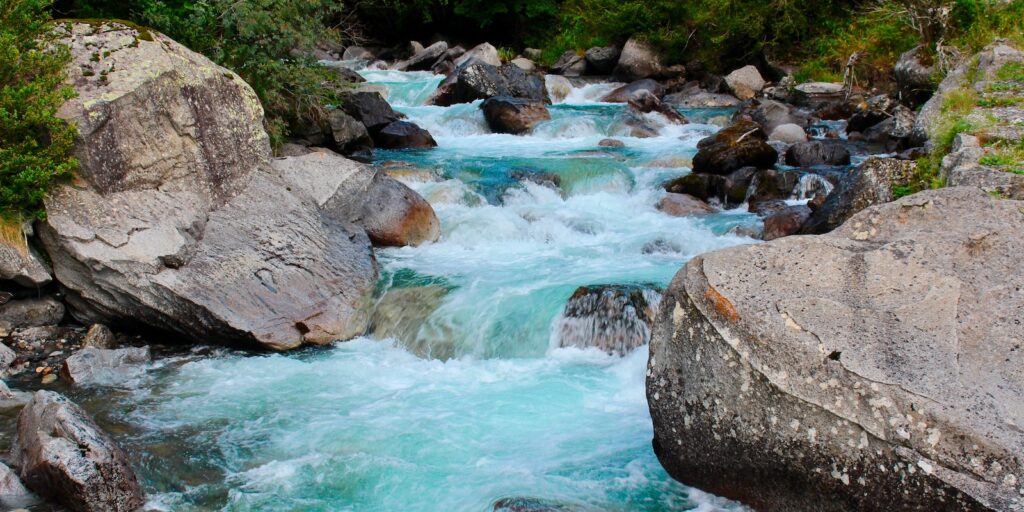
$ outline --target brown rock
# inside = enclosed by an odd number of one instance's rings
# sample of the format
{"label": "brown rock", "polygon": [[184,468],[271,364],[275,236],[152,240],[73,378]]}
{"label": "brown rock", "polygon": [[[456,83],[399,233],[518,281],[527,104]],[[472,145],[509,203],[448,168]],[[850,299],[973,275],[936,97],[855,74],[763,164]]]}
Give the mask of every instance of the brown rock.
{"label": "brown rock", "polygon": [[665,197],[660,200],[658,206],[659,210],[669,215],[676,216],[687,216],[704,215],[717,212],[714,208],[697,198],[687,194],[671,193],[667,193]]}

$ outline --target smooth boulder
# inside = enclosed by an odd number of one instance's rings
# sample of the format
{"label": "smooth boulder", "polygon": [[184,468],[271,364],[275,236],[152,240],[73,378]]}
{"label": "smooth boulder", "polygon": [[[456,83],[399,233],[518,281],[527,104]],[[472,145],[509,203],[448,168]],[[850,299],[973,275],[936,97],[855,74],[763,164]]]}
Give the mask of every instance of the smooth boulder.
{"label": "smooth boulder", "polygon": [[272,166],[296,193],[309,198],[332,222],[351,223],[362,228],[373,243],[380,246],[413,246],[437,240],[440,235],[440,224],[430,204],[417,193],[400,182],[373,168],[325,151],[300,156],[274,159]]}
{"label": "smooth boulder", "polygon": [[748,100],[757,96],[764,88],[767,83],[762,77],[756,67],[749,65],[733,71],[725,77],[725,81],[730,90],[735,96],[741,100]]}
{"label": "smooth boulder", "polygon": [[[3,463],[0,463],[0,508],[11,511],[19,509],[23,509],[36,504],[38,500],[22,483],[16,473]],[[0,395],[0,402],[9,398]],[[6,385],[0,384],[3,389],[6,389]]]}
{"label": "smooth boulder", "polygon": [[621,51],[617,46],[605,46],[603,47],[593,47],[587,50],[584,55],[588,68],[593,74],[604,75],[611,74],[619,60]]}
{"label": "smooth boulder", "polygon": [[656,100],[665,94],[665,87],[658,82],[652,79],[643,79],[618,87],[601,98],[601,102],[618,103],[627,103],[639,97],[643,92],[650,93]]}
{"label": "smooth boulder", "polygon": [[705,215],[717,212],[717,210],[698,198],[688,194],[682,193],[676,193],[668,192],[659,202],[657,206],[658,210],[672,216],[690,216]]}
{"label": "smooth boulder", "polygon": [[396,121],[386,126],[376,133],[375,138],[375,142],[376,146],[382,149],[429,149],[437,146],[436,142],[428,131],[422,128],[414,123],[406,121]]}
{"label": "smooth boulder", "polygon": [[698,151],[693,160],[693,171],[697,173],[705,173],[725,175],[743,167],[751,167],[766,168],[774,166],[778,159],[777,151],[766,143],[767,136],[759,125],[751,121],[741,120],[713,135],[698,142]]}
{"label": "smooth boulder", "polygon": [[788,123],[779,125],[772,130],[769,135],[769,141],[777,141],[789,144],[794,144],[808,141],[807,134],[803,128],[796,124]]}
{"label": "smooth boulder", "polygon": [[[80,137],[74,153],[79,162],[76,183],[58,185],[45,199],[47,218],[39,233],[73,316],[84,324],[103,323],[175,333],[189,340],[230,342],[277,350],[350,338],[364,331],[367,319],[365,303],[378,275],[370,244],[360,228],[327,221],[314,205],[295,196],[270,168],[270,148],[259,100],[250,87],[233,74],[157,32],[143,38],[136,29],[110,22],[72,24],[64,41],[70,46],[69,81],[78,93],[58,113],[77,127]],[[84,71],[101,66],[110,70],[102,80]]]}
{"label": "smooth boulder", "polygon": [[26,486],[39,495],[53,500],[74,512],[133,512],[142,507],[144,502],[142,490],[124,452],[116,445],[109,435],[102,431],[82,409],[63,396],[50,391],[38,391],[22,410],[18,418],[16,434],[11,449],[11,456],[15,466],[19,467],[19,476]]}
{"label": "smooth boulder", "polygon": [[580,76],[585,73],[587,67],[587,63],[584,56],[580,55],[574,50],[566,50],[552,66],[552,71],[563,76],[572,77]]}
{"label": "smooth boulder", "polygon": [[617,63],[614,68],[612,74],[616,79],[628,82],[654,77],[662,73],[664,69],[660,56],[650,45],[634,37],[629,39],[623,47]]}
{"label": "smooth boulder", "polygon": [[485,119],[492,132],[497,133],[522,134],[528,132],[540,122],[551,119],[550,113],[542,102],[525,100],[507,97],[496,97],[489,99],[482,103],[480,107],[484,114]]}
{"label": "smooth boulder", "polygon": [[65,307],[61,302],[52,297],[44,297],[15,300],[11,300],[0,305],[0,323],[5,323],[12,329],[28,327],[36,327],[59,324],[65,315]]}
{"label": "smooth boulder", "polygon": [[745,503],[758,510],[789,511],[909,510],[948,511],[1014,510],[1019,507],[1024,447],[1024,356],[1019,347],[1024,325],[1016,321],[1024,307],[1024,278],[1018,257],[1024,250],[1024,202],[993,198],[974,188],[952,188],[924,192],[864,210],[829,235],[789,237],[758,245],[736,247],[695,257],[678,273],[664,297],[650,348],[647,391],[653,421],[655,454],[673,477],[687,484]]}

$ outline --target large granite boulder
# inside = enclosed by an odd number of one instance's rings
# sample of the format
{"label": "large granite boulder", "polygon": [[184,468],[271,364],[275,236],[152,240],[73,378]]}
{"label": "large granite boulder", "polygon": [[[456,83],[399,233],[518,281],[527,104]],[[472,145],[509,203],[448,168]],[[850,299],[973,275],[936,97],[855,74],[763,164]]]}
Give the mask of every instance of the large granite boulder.
{"label": "large granite boulder", "polygon": [[741,100],[748,100],[757,96],[764,88],[767,84],[755,66],[749,65],[733,71],[725,77],[725,81],[732,93]]}
{"label": "large granite boulder", "polygon": [[333,222],[354,224],[364,228],[372,243],[382,246],[413,246],[437,240],[440,234],[440,224],[430,204],[417,193],[400,182],[375,169],[326,151],[318,151],[306,155],[274,159],[272,166],[296,194],[307,197]]}
{"label": "large granite boulder", "polygon": [[164,36],[113,23],[70,24],[66,42],[71,49],[69,80],[79,95],[62,106],[60,115],[76,125],[81,136],[75,152],[80,164],[76,183],[59,186],[46,198],[47,219],[39,233],[74,317],[84,324],[105,323],[170,331],[196,341],[234,342],[279,350],[349,338],[364,332],[368,316],[364,306],[378,274],[368,238],[358,226],[327,221],[315,205],[289,192],[287,185],[270,168],[270,150],[260,104],[252,89],[235,75]]}
{"label": "large granite boulder", "polygon": [[19,476],[26,486],[41,496],[51,499],[75,512],[134,512],[143,506],[143,493],[125,454],[106,433],[101,430],[83,410],[63,396],[50,391],[38,391],[20,413],[11,452],[14,465],[19,468]]}
{"label": "large granite boulder", "polygon": [[973,187],[923,192],[860,212],[830,235],[788,237],[761,245],[729,248],[692,259],[676,276],[663,299],[650,350],[647,390],[655,431],[654,450],[671,475],[688,484],[747,503],[758,510],[787,511],[932,511],[1021,510],[1024,479],[1024,354],[1021,350],[1024,276],[1018,257],[1024,249],[1024,202],[996,199]]}
{"label": "large granite boulder", "polygon": [[818,234],[830,231],[841,225],[858,212],[870,206],[893,201],[897,187],[906,187],[912,178],[917,164],[913,161],[885,158],[871,158],[843,176],[836,187],[821,206],[811,216],[800,232],[807,234]]}
{"label": "large granite boulder", "polygon": [[550,113],[543,103],[539,101],[533,101],[507,97],[493,97],[483,102],[480,107],[484,114],[485,119],[492,132],[497,133],[522,134],[530,131],[533,127],[542,122],[551,119]]}
{"label": "large granite boulder", "polygon": [[693,172],[725,175],[743,167],[771,168],[778,161],[778,152],[766,142],[767,136],[758,124],[747,120],[740,120],[729,127],[721,130],[713,136],[701,140],[698,144],[698,151],[693,160]]}
{"label": "large granite boulder", "polygon": [[664,72],[664,67],[658,53],[647,43],[635,38],[630,38],[623,47],[613,71],[613,75],[616,79],[627,82],[632,82],[638,80],[657,76]]}

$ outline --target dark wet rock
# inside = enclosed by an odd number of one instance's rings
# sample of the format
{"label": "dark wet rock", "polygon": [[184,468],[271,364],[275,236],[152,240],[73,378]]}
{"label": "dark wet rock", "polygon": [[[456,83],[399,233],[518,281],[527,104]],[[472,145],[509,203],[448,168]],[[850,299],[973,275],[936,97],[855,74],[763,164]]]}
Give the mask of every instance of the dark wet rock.
{"label": "dark wet rock", "polygon": [[654,450],[664,467],[677,480],[744,503],[758,510],[857,510],[982,511],[1018,509],[1024,438],[1018,426],[1024,406],[1020,342],[1024,337],[1024,324],[1013,321],[1024,308],[1024,280],[1019,257],[1024,250],[1024,202],[995,199],[974,188],[950,188],[923,192],[861,211],[829,235],[788,237],[764,244],[729,248],[693,258],[675,278],[663,299],[651,346],[646,388],[654,425]]}
{"label": "dark wet rock", "polygon": [[730,91],[741,100],[748,100],[754,98],[760,93],[767,83],[762,77],[758,69],[754,66],[749,65],[733,71],[725,77],[725,82],[728,86]]}
{"label": "dark wet rock", "polygon": [[613,76],[622,81],[630,82],[659,75],[664,71],[660,57],[651,46],[635,38],[630,38],[623,47],[616,65],[613,70]]}
{"label": "dark wet rock", "polygon": [[814,212],[802,230],[803,233],[812,234],[826,233],[838,227],[859,211],[871,206],[892,201],[894,197],[894,188],[908,185],[917,164],[912,161],[884,158],[871,158],[844,176],[836,188],[821,207]]}
{"label": "dark wet rock", "polygon": [[621,50],[616,46],[606,46],[602,47],[595,47],[588,49],[585,53],[585,57],[588,67],[592,74],[607,75],[612,73],[619,60]]}
{"label": "dark wet rock", "polygon": [[872,143],[882,145],[888,150],[893,151],[905,147],[913,133],[916,117],[913,111],[902,105],[897,105],[889,117],[864,131],[863,133],[865,140]]}
{"label": "dark wet rock", "polygon": [[495,97],[484,101],[480,107],[484,114],[485,119],[492,132],[497,133],[523,134],[530,131],[538,124],[551,118],[549,111],[542,102],[508,97]]}
{"label": "dark wet rock", "polygon": [[556,173],[524,169],[515,169],[510,172],[509,177],[520,182],[528,182],[555,189],[560,189],[562,181],[561,176]]}
{"label": "dark wet rock", "polygon": [[101,430],[83,410],[63,396],[49,391],[38,391],[19,415],[17,431],[11,453],[15,465],[19,467],[19,476],[26,486],[41,496],[51,499],[76,512],[132,512],[144,505],[143,493],[125,454],[106,433]]}
{"label": "dark wet rock", "polygon": [[341,100],[343,111],[364,125],[371,135],[376,133],[392,123],[400,120],[403,116],[394,111],[381,94],[376,92],[356,92],[343,95]]}
{"label": "dark wet rock", "polygon": [[843,144],[816,140],[794,144],[787,149],[785,156],[786,164],[797,167],[810,167],[818,165],[826,165],[833,166],[846,165],[850,164],[851,154]]}
{"label": "dark wet rock", "polygon": [[358,152],[371,151],[373,147],[373,141],[364,124],[340,109],[334,109],[328,112],[327,119],[331,134],[332,148],[342,154],[353,154]]}
{"label": "dark wet rock", "polygon": [[691,173],[672,180],[665,184],[666,191],[674,193],[688,194],[706,201],[714,199],[728,207],[739,205],[745,202],[748,189],[757,170],[753,167],[744,167],[724,176],[709,174]]}
{"label": "dark wet rock", "polygon": [[638,92],[645,91],[650,93],[657,99],[664,95],[665,91],[665,87],[658,82],[652,79],[642,79],[622,86],[617,88],[601,98],[601,102],[622,103],[626,103],[633,99]]}
{"label": "dark wet rock", "polygon": [[580,55],[574,50],[566,50],[552,66],[552,70],[556,73],[565,76],[580,76],[586,71],[587,63],[584,56]]}
{"label": "dark wet rock", "polygon": [[936,90],[936,83],[933,77],[937,74],[935,64],[925,64],[923,60],[929,51],[926,46],[922,45],[905,52],[899,58],[893,70],[893,74],[899,87],[902,101],[912,107],[924,104]]}
{"label": "dark wet rock", "polygon": [[657,137],[659,134],[657,129],[649,124],[644,118],[641,112],[634,108],[630,108],[624,113],[620,122],[626,127],[628,131],[627,135],[631,137],[642,138],[648,138]]}
{"label": "dark wet rock", "polygon": [[9,329],[28,327],[36,327],[59,324],[65,315],[65,308],[63,304],[53,297],[43,297],[17,300],[12,300],[0,305],[0,322],[5,322]]}
{"label": "dark wet rock", "polygon": [[900,103],[897,100],[887,95],[876,95],[856,105],[854,112],[848,121],[847,126],[847,132],[863,132],[869,128],[891,117],[892,113]]}
{"label": "dark wet rock", "polygon": [[748,211],[763,218],[767,217],[786,209],[789,205],[786,200],[780,199],[768,199],[749,203]]}
{"label": "dark wet rock", "polygon": [[641,249],[642,254],[678,254],[682,252],[682,249],[680,245],[671,241],[659,238],[660,239],[653,240],[644,244]]}
{"label": "dark wet rock", "polygon": [[344,81],[354,84],[365,83],[367,80],[357,72],[339,62],[329,62],[321,64],[326,68],[333,72]]}
{"label": "dark wet rock", "polygon": [[389,124],[376,133],[374,140],[376,146],[382,149],[423,149],[432,148],[437,146],[436,142],[428,131],[411,122],[405,121],[397,121]]}
{"label": "dark wet rock", "polygon": [[806,221],[812,213],[810,207],[803,205],[792,205],[771,214],[764,218],[763,240],[768,241],[792,235],[798,234]]}
{"label": "dark wet rock", "polygon": [[507,498],[503,498],[495,502],[492,509],[493,512],[573,512],[577,509],[557,502],[539,498],[527,497],[511,497]]}
{"label": "dark wet rock", "polygon": [[396,66],[396,69],[411,71],[423,71],[428,70],[448,51],[448,43],[444,41],[439,41],[424,49],[416,53],[407,60],[401,63],[401,67]]}
{"label": "dark wet rock", "polygon": [[112,385],[123,384],[125,380],[138,374],[142,365],[149,362],[151,358],[149,347],[135,347],[116,349],[104,349],[88,346],[78,351],[66,359],[61,368],[61,377],[73,384],[81,386],[100,385]]}
{"label": "dark wet rock", "polygon": [[510,63],[497,66],[481,63],[474,63],[459,68],[443,82],[431,99],[432,104],[444,106],[501,96],[525,99],[548,103],[547,89],[543,78],[535,74],[527,73],[517,66]]}
{"label": "dark wet rock", "polygon": [[665,183],[664,188],[668,193],[687,194],[702,199],[706,200],[717,196],[717,175],[697,173],[690,173],[671,180]]}
{"label": "dark wet rock", "polygon": [[800,181],[800,173],[796,171],[778,171],[769,169],[758,171],[754,176],[750,185],[751,189],[748,199],[751,205],[766,201],[790,199],[793,193]]}
{"label": "dark wet rock", "polygon": [[579,287],[567,301],[558,325],[559,346],[587,348],[594,347],[611,354],[623,355],[649,342],[650,332],[660,299],[660,291],[653,288],[633,285],[598,285]]}
{"label": "dark wet rock", "polygon": [[751,166],[761,168],[774,166],[778,158],[776,150],[766,143],[767,136],[759,125],[751,121],[741,120],[698,143],[698,151],[693,160],[693,172],[724,175],[743,167]]}
{"label": "dark wet rock", "polygon": [[620,140],[607,138],[609,139],[602,139],[598,144],[599,147],[618,148],[622,148],[626,146],[624,142]]}
{"label": "dark wet rock", "polygon": [[698,198],[687,194],[675,193],[668,193],[659,202],[657,206],[659,210],[669,215],[676,216],[684,216],[705,215],[716,212],[717,210]]}
{"label": "dark wet rock", "polygon": [[82,345],[86,347],[91,347],[103,349],[109,349],[117,347],[117,341],[115,336],[111,330],[106,325],[100,324],[93,324],[86,333],[82,341]]}

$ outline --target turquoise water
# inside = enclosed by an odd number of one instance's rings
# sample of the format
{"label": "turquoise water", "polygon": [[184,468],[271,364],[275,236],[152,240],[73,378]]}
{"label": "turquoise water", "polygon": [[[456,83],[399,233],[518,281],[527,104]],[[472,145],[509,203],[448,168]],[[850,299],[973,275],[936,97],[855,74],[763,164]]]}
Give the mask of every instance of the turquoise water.
{"label": "turquoise water", "polygon": [[[385,85],[392,104],[433,133],[440,146],[433,151],[379,153],[381,168],[406,170],[400,178],[432,202],[444,230],[439,243],[377,252],[382,269],[373,335],[319,350],[263,356],[205,349],[164,360],[122,388],[79,397],[120,440],[134,459],[154,510],[302,511],[486,511],[497,498],[531,495],[591,511],[732,510],[738,506],[674,482],[660,467],[650,447],[652,431],[644,393],[646,346],[622,358],[580,349],[559,349],[552,337],[563,304],[577,286],[604,283],[652,283],[662,286],[695,254],[752,240],[725,234],[733,225],[755,222],[744,210],[697,218],[673,218],[657,211],[661,180],[683,173],[697,141],[717,128],[709,124],[669,125],[655,116],[647,120],[661,135],[651,139],[624,138],[623,107],[593,101],[612,86],[593,85],[573,90],[566,102],[552,106],[552,118],[527,136],[489,135],[476,103],[445,108],[422,105],[441,79],[428,74],[366,71],[369,81]],[[608,136],[626,141],[626,148],[602,149],[597,143]],[[721,112],[687,112],[696,121],[706,120]],[[655,241],[670,250],[645,251]],[[558,179],[559,188],[535,183]]]}

